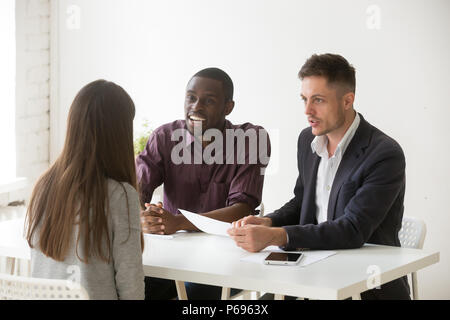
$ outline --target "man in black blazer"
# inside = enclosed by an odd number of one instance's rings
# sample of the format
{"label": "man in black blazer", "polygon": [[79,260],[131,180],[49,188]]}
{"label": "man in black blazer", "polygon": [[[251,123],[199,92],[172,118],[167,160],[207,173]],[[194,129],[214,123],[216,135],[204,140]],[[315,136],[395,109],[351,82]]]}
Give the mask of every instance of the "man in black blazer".
{"label": "man in black blazer", "polygon": [[[365,243],[400,246],[398,235],[403,217],[405,185],[405,158],[401,148],[397,142],[367,122],[353,107],[355,95],[355,70],[342,56],[332,54],[314,55],[306,61],[299,73],[299,77],[302,81],[302,92],[301,96],[305,103],[305,110],[310,126],[300,133],[297,148],[298,176],[294,191],[294,198],[274,212],[263,217],[248,216],[233,223],[233,228],[227,231],[240,247],[252,252],[257,252],[269,245],[277,245],[289,251],[298,248],[321,249],[346,249],[359,248]],[[406,276],[360,294],[362,299],[409,299],[409,288]]]}

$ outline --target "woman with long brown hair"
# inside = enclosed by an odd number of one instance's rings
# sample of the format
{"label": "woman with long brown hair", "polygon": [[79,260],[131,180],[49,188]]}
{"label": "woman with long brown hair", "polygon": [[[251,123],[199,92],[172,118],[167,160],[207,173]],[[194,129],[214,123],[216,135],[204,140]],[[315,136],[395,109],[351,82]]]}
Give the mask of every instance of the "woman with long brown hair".
{"label": "woman with long brown hair", "polygon": [[35,185],[27,211],[26,232],[27,241],[32,248],[32,277],[77,280],[88,292],[91,299],[144,299],[144,278],[142,262],[143,241],[139,218],[140,204],[136,187],[136,176],[133,147],[133,121],[135,113],[134,103],[124,89],[114,83],[99,79],[87,85],[76,95],[69,112],[66,139],[62,153],[51,167],[43,174]]}

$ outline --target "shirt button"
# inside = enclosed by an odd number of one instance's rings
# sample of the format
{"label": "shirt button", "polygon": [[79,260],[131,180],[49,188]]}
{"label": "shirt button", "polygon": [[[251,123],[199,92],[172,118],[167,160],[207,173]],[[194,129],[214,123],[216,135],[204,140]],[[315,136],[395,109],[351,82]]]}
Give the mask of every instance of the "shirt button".
{"label": "shirt button", "polygon": [[330,191],[331,188],[328,184],[327,189],[327,191]]}

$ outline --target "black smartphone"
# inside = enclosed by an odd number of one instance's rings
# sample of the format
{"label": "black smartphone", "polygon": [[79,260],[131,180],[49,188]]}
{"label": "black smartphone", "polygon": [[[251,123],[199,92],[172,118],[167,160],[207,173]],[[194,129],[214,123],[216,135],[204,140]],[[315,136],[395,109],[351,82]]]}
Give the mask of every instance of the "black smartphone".
{"label": "black smartphone", "polygon": [[295,265],[299,263],[303,257],[303,253],[292,253],[276,252],[272,252],[265,258],[264,262],[265,264],[276,265]]}

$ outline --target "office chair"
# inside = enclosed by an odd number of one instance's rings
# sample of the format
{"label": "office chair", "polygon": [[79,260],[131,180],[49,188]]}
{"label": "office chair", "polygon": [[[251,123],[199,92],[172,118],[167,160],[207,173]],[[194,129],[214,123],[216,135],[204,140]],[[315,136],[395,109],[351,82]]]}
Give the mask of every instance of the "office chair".
{"label": "office chair", "polygon": [[26,277],[4,274],[0,274],[0,300],[88,300],[89,296],[85,289],[80,285],[66,280],[46,279]]}
{"label": "office chair", "polygon": [[[399,232],[399,238],[401,245],[401,247],[418,249],[422,249],[423,247],[426,234],[426,223],[422,220],[411,217],[403,217],[402,226]],[[418,294],[417,272],[411,272],[412,296],[413,300],[419,299]]]}
{"label": "office chair", "polygon": [[[404,215],[402,222],[402,226],[398,234],[401,246],[405,248],[422,249],[424,242],[426,234],[426,223],[422,220],[411,217],[405,217]],[[418,293],[418,289],[417,272],[411,272],[412,296],[412,300],[419,300]],[[354,300],[360,300],[360,295],[355,296],[351,298]]]}

